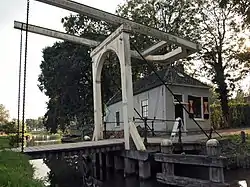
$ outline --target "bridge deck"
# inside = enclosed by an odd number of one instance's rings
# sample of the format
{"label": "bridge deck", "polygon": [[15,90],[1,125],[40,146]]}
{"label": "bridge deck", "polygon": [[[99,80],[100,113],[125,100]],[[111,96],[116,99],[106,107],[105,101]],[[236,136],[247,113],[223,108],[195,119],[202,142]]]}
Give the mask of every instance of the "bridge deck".
{"label": "bridge deck", "polygon": [[[32,153],[41,152],[52,152],[57,151],[55,152],[64,151],[72,151],[82,149],[95,149],[107,147],[113,147],[111,146],[117,147],[115,146],[123,147],[124,143],[124,140],[122,139],[107,139],[109,140],[92,141],[80,142],[74,143],[56,144],[39,146],[27,147],[24,148],[24,153],[28,154]],[[21,151],[21,148],[15,148],[10,150],[14,151],[19,152]]]}
{"label": "bridge deck", "polygon": [[[30,154],[34,153],[49,152],[55,152],[70,151],[74,151],[86,149],[98,149],[110,147],[117,147],[117,149],[123,149],[124,144],[124,140],[122,139],[109,139],[105,140],[95,141],[90,141],[74,143],[56,144],[39,146],[27,147],[24,148],[24,153]],[[183,143],[189,143],[187,144],[194,143],[199,143],[206,138],[204,135],[193,135],[189,136],[186,136],[182,137]],[[155,137],[151,138],[148,138],[148,143],[151,144],[160,144],[163,138],[169,138],[167,137]],[[14,151],[20,152],[22,148],[13,148],[15,149],[11,149]],[[177,142],[178,138],[176,138]]]}

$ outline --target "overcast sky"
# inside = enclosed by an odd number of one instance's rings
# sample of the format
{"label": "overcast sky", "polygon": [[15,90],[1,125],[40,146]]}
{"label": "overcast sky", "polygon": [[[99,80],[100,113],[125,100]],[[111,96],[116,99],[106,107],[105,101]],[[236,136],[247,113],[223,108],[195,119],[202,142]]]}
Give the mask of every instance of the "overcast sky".
{"label": "overcast sky", "polygon": [[[18,85],[18,78],[20,39],[20,31],[13,28],[14,20],[25,22],[26,18],[26,0],[0,0],[0,39],[1,43],[0,48],[0,54],[1,58],[0,63],[0,104],[4,104],[10,112],[11,118],[17,118],[17,107]],[[40,65],[42,58],[42,49],[47,46],[50,46],[58,40],[30,33],[28,37],[28,56],[27,67],[26,112],[26,118],[35,118],[39,116],[43,116],[46,110],[46,103],[47,99],[45,95],[41,93],[37,86],[38,82],[37,80],[40,73]],[[34,0],[30,0],[30,19],[29,23],[57,30],[64,31],[60,19],[70,14],[71,12],[58,8],[38,2]],[[81,3],[95,7],[109,12],[114,13],[117,5],[125,0],[75,0]],[[24,60],[24,54],[23,56],[23,62]]]}
{"label": "overcast sky", "polygon": [[[0,48],[0,54],[1,58],[0,63],[0,104],[4,104],[10,112],[11,118],[17,118],[18,77],[20,40],[20,31],[13,28],[14,20],[22,21],[25,22],[26,18],[26,0],[0,0],[0,39],[1,43]],[[40,68],[39,66],[42,60],[42,49],[53,44],[58,40],[30,33],[28,37],[28,51],[27,72],[26,107],[26,118],[36,118],[39,116],[43,116],[46,110],[46,103],[47,99],[45,95],[41,93],[37,86],[38,82],[37,80],[40,73]],[[30,24],[33,24],[57,30],[64,31],[60,19],[70,14],[70,12],[62,9],[31,0],[30,7]],[[110,12],[114,13],[117,5],[126,0],[76,0],[79,2],[88,5]],[[249,83],[249,79],[242,84],[247,87]]]}

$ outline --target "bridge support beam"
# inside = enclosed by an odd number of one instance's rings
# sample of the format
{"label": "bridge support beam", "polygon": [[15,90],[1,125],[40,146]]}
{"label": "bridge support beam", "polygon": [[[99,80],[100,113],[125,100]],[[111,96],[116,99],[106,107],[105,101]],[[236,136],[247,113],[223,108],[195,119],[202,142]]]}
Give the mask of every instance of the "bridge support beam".
{"label": "bridge support beam", "polygon": [[[130,42],[130,37],[129,30],[130,32],[130,27],[126,25],[122,25],[91,52],[92,61],[93,61],[92,67],[93,73],[93,80],[94,110],[95,130],[94,128],[93,140],[96,141],[103,139],[103,120],[101,90],[101,76],[102,68],[108,52],[112,51],[116,53],[120,62],[121,73],[122,95],[122,104],[124,127],[124,131],[125,149],[128,150],[130,149],[130,128],[133,123],[134,112],[133,101],[132,71],[131,65]],[[138,150],[145,150],[145,147],[137,131],[133,130],[132,138],[136,145]]]}
{"label": "bridge support beam", "polygon": [[139,177],[142,179],[149,179],[151,176],[151,166],[149,161],[139,161]]}
{"label": "bridge support beam", "polygon": [[128,158],[124,158],[124,162],[125,166],[124,171],[125,176],[128,176],[134,174],[136,171],[136,160],[135,160]]}
{"label": "bridge support beam", "polygon": [[119,171],[124,169],[124,161],[122,157],[120,156],[114,156],[114,165],[115,171]]}

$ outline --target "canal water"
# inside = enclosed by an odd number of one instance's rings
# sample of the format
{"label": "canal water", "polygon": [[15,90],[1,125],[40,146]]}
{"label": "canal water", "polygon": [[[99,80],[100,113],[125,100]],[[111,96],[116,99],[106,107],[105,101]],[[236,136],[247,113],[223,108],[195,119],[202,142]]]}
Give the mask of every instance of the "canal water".
{"label": "canal water", "polygon": [[[60,165],[52,167],[58,171],[53,171],[44,163],[42,159],[37,160],[32,160],[29,162],[34,166],[35,170],[34,176],[35,178],[43,180],[45,185],[49,187],[82,187],[81,182],[81,178],[79,174],[75,173],[71,170],[68,170],[64,167]],[[144,182],[135,177],[131,177],[127,179],[124,179],[123,175],[119,174],[114,174],[110,180],[105,182],[103,186],[106,187],[165,187],[167,186],[156,182],[155,180],[149,181]],[[225,179],[230,185],[230,187],[250,187],[250,170],[238,169],[239,170],[225,171]],[[56,177],[55,173],[60,173],[64,173],[57,176]]]}
{"label": "canal water", "polygon": [[[35,170],[34,176],[35,178],[43,180],[45,185],[49,187],[82,187],[82,180],[80,175],[75,170],[64,165],[59,162],[50,163],[50,168],[44,163],[42,159],[32,160],[29,162],[34,166]],[[106,187],[164,187],[168,186],[156,182],[156,180],[149,181],[143,182],[139,180],[139,179],[135,177],[124,179],[123,174],[114,174],[111,178],[111,180],[105,182],[103,186]],[[250,187],[250,169],[246,170],[242,169],[237,170],[225,171],[225,181],[230,184],[230,187]],[[48,144],[61,143],[56,139],[52,138],[48,138],[45,140],[36,140],[27,145],[35,145]]]}

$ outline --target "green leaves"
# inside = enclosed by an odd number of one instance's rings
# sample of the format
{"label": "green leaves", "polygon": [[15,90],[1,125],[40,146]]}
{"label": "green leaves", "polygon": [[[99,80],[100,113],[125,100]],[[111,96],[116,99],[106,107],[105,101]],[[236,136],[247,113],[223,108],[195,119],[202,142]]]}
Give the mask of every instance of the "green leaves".
{"label": "green leaves", "polygon": [[9,112],[2,103],[1,105],[0,103],[0,124],[6,123],[8,121],[9,117]]}
{"label": "green leaves", "polygon": [[[175,0],[168,1],[154,0],[128,0],[118,7],[116,13],[121,16],[126,18],[188,39],[202,44],[203,49],[198,53],[193,55],[187,59],[181,61],[186,64],[187,68],[195,70],[195,73],[206,78],[216,86],[216,91],[219,95],[223,111],[223,115],[228,115],[228,94],[230,90],[238,89],[236,83],[240,80],[247,74],[249,65],[249,51],[240,51],[239,46],[243,41],[240,33],[244,30],[241,26],[241,22],[234,19],[240,15],[231,7],[236,6],[234,1],[228,0],[219,2],[210,0],[201,1]],[[43,55],[44,59],[41,65],[42,74],[39,77],[39,88],[49,97],[49,101],[47,105],[48,110],[44,120],[47,128],[53,132],[58,128],[65,130],[71,121],[77,119],[79,126],[90,126],[93,122],[92,76],[91,59],[89,55],[91,49],[88,47],[65,42],[61,43],[56,43],[51,47],[44,48]],[[103,41],[106,37],[116,29],[116,26],[110,25],[103,21],[91,19],[86,16],[77,14],[63,18],[61,21],[65,29],[69,33],[99,41]],[[106,102],[118,91],[121,84],[120,79],[120,69],[119,62],[115,54],[110,53],[106,57],[102,75],[102,94],[103,102]],[[133,34],[130,41],[140,50],[146,49],[158,40],[155,38],[139,34]],[[132,60],[133,79],[134,81],[138,79],[140,75],[147,75],[152,73],[148,67],[137,60]],[[176,47],[175,45],[169,45],[164,49],[169,51]],[[161,65],[155,64],[156,69],[162,69]],[[162,54],[162,49],[156,53]]]}
{"label": "green leaves", "polygon": [[31,165],[30,166],[28,157],[20,153],[13,152],[7,151],[1,151],[0,154],[0,171],[1,175],[0,186],[9,187],[42,187],[44,186],[41,182],[34,179],[33,178],[33,169]]}

